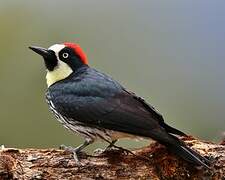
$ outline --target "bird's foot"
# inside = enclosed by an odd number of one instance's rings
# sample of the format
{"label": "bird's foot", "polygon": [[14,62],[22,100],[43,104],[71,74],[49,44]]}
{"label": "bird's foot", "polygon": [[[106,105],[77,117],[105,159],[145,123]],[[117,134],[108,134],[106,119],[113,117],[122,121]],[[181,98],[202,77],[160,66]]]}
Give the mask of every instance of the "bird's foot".
{"label": "bird's foot", "polygon": [[97,156],[103,154],[104,154],[105,150],[105,149],[98,148],[94,150],[93,153],[93,154]]}
{"label": "bird's foot", "polygon": [[80,160],[79,156],[84,156],[88,155],[84,152],[80,151],[80,149],[78,148],[74,148],[70,146],[60,145],[59,149],[72,153],[73,153],[73,157],[75,161],[78,166],[83,166],[83,165]]}
{"label": "bird's foot", "polygon": [[122,147],[121,147],[114,145],[113,144],[114,149],[116,149],[127,155],[130,154],[135,154],[133,152],[129,150]]}
{"label": "bird's foot", "polygon": [[99,148],[95,149],[93,153],[95,156],[104,155],[108,154],[109,152],[109,154],[115,152],[119,153],[123,153],[127,155],[132,152],[128,150],[121,147],[120,147],[113,145],[114,146],[109,146],[104,149]]}
{"label": "bird's foot", "polygon": [[95,154],[93,155],[99,155],[104,154],[110,151],[116,150],[115,146],[114,148],[115,145],[114,145],[116,141],[111,142],[105,149],[103,149],[99,148],[95,149],[93,153]]}
{"label": "bird's foot", "polygon": [[99,155],[106,154],[111,151],[118,150],[116,148],[110,147],[111,148],[107,147],[104,149],[98,148],[94,150],[93,154],[97,156]]}

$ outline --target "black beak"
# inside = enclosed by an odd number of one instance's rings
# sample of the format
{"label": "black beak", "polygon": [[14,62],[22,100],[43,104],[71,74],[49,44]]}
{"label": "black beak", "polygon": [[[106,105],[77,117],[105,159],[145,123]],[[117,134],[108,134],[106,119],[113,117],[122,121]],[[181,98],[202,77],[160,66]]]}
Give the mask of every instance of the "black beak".
{"label": "black beak", "polygon": [[49,50],[45,48],[33,46],[28,47],[35,52],[40,55],[44,58],[48,58],[51,54]]}

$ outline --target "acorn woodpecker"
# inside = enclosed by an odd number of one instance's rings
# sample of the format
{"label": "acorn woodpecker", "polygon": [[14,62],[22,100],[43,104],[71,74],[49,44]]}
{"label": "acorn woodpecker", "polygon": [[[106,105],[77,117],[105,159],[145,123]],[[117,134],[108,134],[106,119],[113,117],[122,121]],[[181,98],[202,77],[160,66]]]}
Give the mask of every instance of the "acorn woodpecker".
{"label": "acorn woodpecker", "polygon": [[102,139],[108,142],[111,142],[111,146],[115,143],[117,139],[128,137],[133,138],[139,137],[150,138],[157,141],[168,148],[172,152],[189,162],[195,165],[202,165],[208,168],[209,160],[185,145],[185,143],[176,136],[186,136],[184,133],[166,124],[161,114],[143,99],[126,89],[106,74],[100,72],[93,68],[89,67],[87,57],[78,44],[70,43],[64,43],[62,44],[55,44],[47,49],[40,47],[33,46],[28,47],[43,57],[47,71],[46,77],[48,88],[46,94],[47,101],[51,110],[64,127],[74,132],[79,134],[85,138],[85,142],[76,148],[72,149],[75,159],[77,160],[77,153],[93,142],[97,139]]}

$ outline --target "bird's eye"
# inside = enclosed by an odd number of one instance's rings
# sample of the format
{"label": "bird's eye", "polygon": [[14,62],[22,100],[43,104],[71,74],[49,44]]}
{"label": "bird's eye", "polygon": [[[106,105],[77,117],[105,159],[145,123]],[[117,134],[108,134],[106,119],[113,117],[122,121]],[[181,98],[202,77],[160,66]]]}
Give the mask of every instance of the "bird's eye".
{"label": "bird's eye", "polygon": [[67,53],[63,53],[62,56],[64,59],[68,58],[69,56],[69,54]]}

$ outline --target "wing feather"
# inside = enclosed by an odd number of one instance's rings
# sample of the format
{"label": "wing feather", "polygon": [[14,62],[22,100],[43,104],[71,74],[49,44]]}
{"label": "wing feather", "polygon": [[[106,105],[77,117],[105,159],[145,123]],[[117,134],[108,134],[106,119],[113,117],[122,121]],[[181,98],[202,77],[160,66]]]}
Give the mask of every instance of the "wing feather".
{"label": "wing feather", "polygon": [[61,114],[69,118],[74,119],[81,122],[86,124],[87,126],[91,126],[101,128],[122,132],[139,136],[151,137],[151,129],[164,129],[160,125],[159,121],[156,119],[154,114],[148,110],[138,101],[130,94],[123,90],[122,92],[112,97],[108,98],[99,97],[91,96],[85,96],[75,97],[73,94],[69,95],[68,94],[66,99],[65,96],[61,96],[57,97],[57,101],[55,101],[57,109]]}

